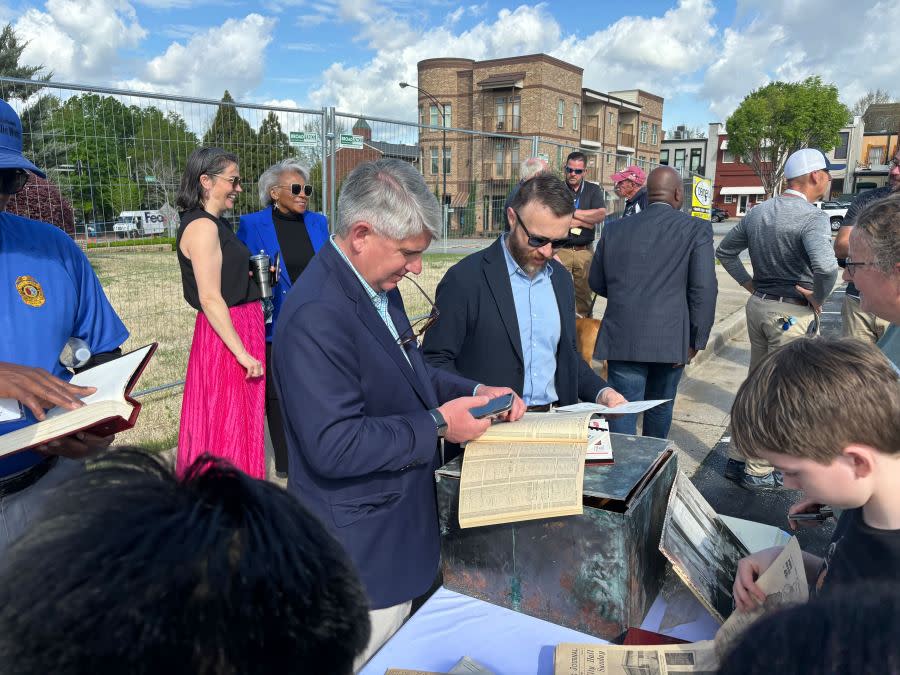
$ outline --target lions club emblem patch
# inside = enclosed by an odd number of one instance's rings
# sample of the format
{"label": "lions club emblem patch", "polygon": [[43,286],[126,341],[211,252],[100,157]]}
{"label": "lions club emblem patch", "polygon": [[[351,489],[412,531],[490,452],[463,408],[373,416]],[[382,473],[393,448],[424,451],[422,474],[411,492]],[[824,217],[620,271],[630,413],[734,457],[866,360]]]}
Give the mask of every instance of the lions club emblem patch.
{"label": "lions club emblem patch", "polygon": [[21,276],[16,279],[16,287],[19,294],[23,301],[29,306],[38,307],[42,306],[46,300],[43,290],[40,284],[37,280],[30,276]]}

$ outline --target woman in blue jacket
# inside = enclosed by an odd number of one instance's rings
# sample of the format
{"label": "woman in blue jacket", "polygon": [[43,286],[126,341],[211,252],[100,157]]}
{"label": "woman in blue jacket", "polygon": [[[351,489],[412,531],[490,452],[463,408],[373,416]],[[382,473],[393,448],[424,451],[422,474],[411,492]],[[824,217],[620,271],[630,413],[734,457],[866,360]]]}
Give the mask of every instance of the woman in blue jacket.
{"label": "woman in blue jacket", "polygon": [[286,159],[268,168],[259,178],[259,194],[261,203],[268,205],[263,210],[242,216],[237,236],[245,243],[252,255],[264,251],[274,263],[277,254],[281,262],[281,275],[273,290],[274,313],[266,328],[266,414],[275,457],[276,473],[282,477],[286,474],[288,465],[287,450],[282,417],[271,371],[271,341],[282,304],[287,294],[314,255],[327,240],[329,235],[327,219],[322,214],[306,211],[312,191],[308,170],[294,159]]}

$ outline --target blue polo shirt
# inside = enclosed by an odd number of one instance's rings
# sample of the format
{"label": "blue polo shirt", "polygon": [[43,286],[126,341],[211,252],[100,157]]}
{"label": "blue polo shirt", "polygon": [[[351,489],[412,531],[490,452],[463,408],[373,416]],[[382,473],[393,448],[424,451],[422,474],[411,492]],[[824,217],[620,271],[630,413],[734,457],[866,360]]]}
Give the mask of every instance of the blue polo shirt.
{"label": "blue polo shirt", "polygon": [[554,403],[558,400],[555,384],[556,361],[561,332],[561,323],[558,306],[551,279],[553,268],[548,264],[532,278],[520,268],[508,250],[506,233],[501,242],[509,275],[519,329],[524,365],[524,377],[522,398],[527,406]]}
{"label": "blue polo shirt", "polygon": [[[61,230],[48,224],[0,212],[0,318],[4,327],[0,332],[0,361],[41,368],[66,381],[72,376],[59,362],[59,355],[67,340],[73,336],[86,340],[93,354],[111,351],[121,346],[128,336],[128,331],[111,306],[89,262],[78,246]],[[0,459],[0,477],[21,471],[39,462],[43,455],[27,451]],[[32,413],[26,409],[24,420],[0,423],[0,436],[35,422]]]}

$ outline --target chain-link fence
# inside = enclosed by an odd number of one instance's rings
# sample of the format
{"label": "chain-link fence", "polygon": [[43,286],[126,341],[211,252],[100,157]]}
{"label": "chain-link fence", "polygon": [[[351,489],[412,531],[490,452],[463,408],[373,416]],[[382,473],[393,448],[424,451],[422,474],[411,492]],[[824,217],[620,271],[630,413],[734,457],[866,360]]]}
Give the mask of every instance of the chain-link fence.
{"label": "chain-link fence", "polygon": [[[229,217],[235,226],[240,215],[261,209],[256,180],[266,168],[287,157],[296,157],[310,169],[311,209],[325,213],[332,223],[342,182],[357,164],[390,156],[416,165],[444,208],[444,235],[426,258],[420,282],[430,295],[448,267],[467,253],[489,243],[505,226],[504,200],[518,180],[520,163],[531,156],[542,156],[560,177],[568,153],[578,149],[587,156],[586,178],[603,186],[611,219],[624,206],[612,190],[611,174],[637,161],[631,155],[614,155],[534,137],[517,135],[515,120],[492,121],[485,128],[498,130],[494,133],[454,128],[450,119],[441,124],[408,122],[337,112],[332,108],[310,110],[236,102],[226,93],[221,101],[57,83],[43,83],[0,77],[0,94],[22,117],[24,153],[47,173],[47,181],[32,175],[23,191],[12,199],[7,210],[60,226],[82,244],[111,301],[131,333],[126,350],[154,341],[161,343],[153,363],[141,380],[146,408],[137,431],[129,434],[128,441],[170,448],[176,438],[183,380],[195,313],[183,299],[173,239],[178,224],[175,197],[187,157],[196,147],[217,145],[238,155],[244,191]],[[427,312],[426,303],[417,292],[403,290],[411,317]],[[655,164],[642,166],[648,172]]]}

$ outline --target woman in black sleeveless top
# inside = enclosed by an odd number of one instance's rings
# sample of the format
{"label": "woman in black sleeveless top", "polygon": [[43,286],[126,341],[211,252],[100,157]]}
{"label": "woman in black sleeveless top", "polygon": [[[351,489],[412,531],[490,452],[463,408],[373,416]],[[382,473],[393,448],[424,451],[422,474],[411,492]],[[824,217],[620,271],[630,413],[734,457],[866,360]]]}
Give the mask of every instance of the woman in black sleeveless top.
{"label": "woman in black sleeveless top", "polygon": [[264,381],[265,334],[259,289],[249,273],[249,250],[235,235],[230,224],[221,217],[224,212],[231,209],[241,189],[238,157],[217,148],[199,148],[188,159],[177,200],[182,219],[176,242],[185,300],[198,311],[188,364],[181,414],[176,470],[181,473],[204,451],[228,459],[238,468],[256,478],[265,478],[264,441]]}

